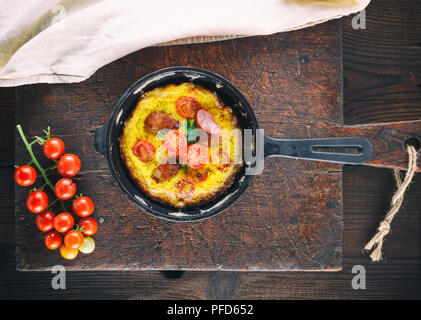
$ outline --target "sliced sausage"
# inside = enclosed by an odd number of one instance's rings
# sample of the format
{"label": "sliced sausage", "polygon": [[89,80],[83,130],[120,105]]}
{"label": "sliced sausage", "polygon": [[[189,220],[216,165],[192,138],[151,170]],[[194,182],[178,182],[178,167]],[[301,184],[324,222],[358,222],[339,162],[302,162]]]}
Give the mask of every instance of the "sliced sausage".
{"label": "sliced sausage", "polygon": [[178,171],[180,166],[177,164],[164,163],[166,164],[159,165],[152,173],[152,178],[155,182],[159,183],[163,181],[167,180],[176,175]]}
{"label": "sliced sausage", "polygon": [[201,110],[197,111],[196,118],[197,123],[201,129],[202,129],[208,133],[212,134],[216,134],[219,135],[221,131],[221,127],[216,123],[215,123],[213,115],[207,111],[203,109],[199,109]]}
{"label": "sliced sausage", "polygon": [[153,112],[147,116],[145,120],[145,124],[149,129],[159,131],[157,130],[168,129],[176,129],[179,127],[179,123],[168,114],[164,112],[160,111],[156,112]]}

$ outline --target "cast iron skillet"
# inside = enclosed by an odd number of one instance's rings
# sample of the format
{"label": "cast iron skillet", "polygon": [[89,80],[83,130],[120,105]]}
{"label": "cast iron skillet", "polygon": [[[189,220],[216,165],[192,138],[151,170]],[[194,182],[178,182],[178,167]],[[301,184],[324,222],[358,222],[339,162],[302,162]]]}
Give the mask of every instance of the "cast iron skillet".
{"label": "cast iron skillet", "polygon": [[[118,102],[108,122],[96,130],[94,140],[96,151],[102,154],[106,157],[110,171],[122,192],[141,209],[156,217],[174,221],[195,221],[211,217],[225,210],[239,198],[251,182],[254,175],[246,175],[246,170],[258,164],[266,157],[274,156],[349,164],[360,164],[369,160],[372,152],[372,146],[367,140],[355,137],[311,139],[281,140],[255,134],[259,126],[249,102],[237,88],[224,78],[210,71],[202,69],[189,67],[174,67],[159,70],[145,76],[132,85],[124,94]],[[119,140],[125,123],[142,94],[155,88],[169,84],[179,84],[184,82],[192,82],[216,92],[225,105],[232,107],[243,129],[251,129],[254,139],[260,139],[264,144],[264,153],[260,148],[254,149],[255,143],[244,143],[244,152],[254,152],[258,160],[254,163],[247,163],[237,175],[233,184],[224,194],[202,205],[186,209],[179,209],[159,203],[146,195],[131,178],[120,155]],[[315,147],[352,148],[358,152],[351,154],[345,152],[325,152],[315,151]]]}

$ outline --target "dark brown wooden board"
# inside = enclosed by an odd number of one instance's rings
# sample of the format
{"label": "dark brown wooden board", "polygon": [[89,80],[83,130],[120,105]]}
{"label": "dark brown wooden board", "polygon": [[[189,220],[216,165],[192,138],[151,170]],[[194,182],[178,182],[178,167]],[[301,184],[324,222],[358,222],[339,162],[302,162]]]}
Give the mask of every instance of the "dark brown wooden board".
{"label": "dark brown wooden board", "polygon": [[[63,138],[69,151],[80,155],[83,165],[81,172],[75,179],[80,191],[92,197],[96,205],[95,217],[103,217],[104,221],[95,237],[98,249],[89,256],[80,255],[75,261],[64,261],[59,255],[44,248],[41,233],[36,229],[33,216],[23,207],[26,191],[21,188],[16,189],[16,257],[18,270],[44,270],[61,263],[70,269],[118,269],[163,270],[168,269],[207,270],[340,270],[342,265],[342,170],[340,165],[285,159],[266,160],[264,173],[256,178],[243,196],[230,209],[216,217],[200,222],[180,224],[156,219],[139,210],[122,195],[111,178],[104,158],[94,152],[92,140],[95,128],[106,122],[118,98],[135,80],[148,73],[161,68],[176,65],[187,65],[207,68],[226,77],[242,90],[253,106],[260,124],[269,136],[298,138],[331,136],[349,132],[342,128],[342,95],[341,40],[338,23],[334,21],[312,28],[289,33],[197,45],[147,48],[117,61],[103,68],[87,81],[79,84],[53,85],[34,85],[18,88],[16,122],[21,124],[28,135],[39,134],[40,130],[50,124],[55,135]],[[18,139],[16,149],[16,163],[25,163],[26,156]],[[402,162],[403,149],[394,156]],[[399,127],[405,137],[405,123]],[[390,136],[386,137],[384,145],[389,146]],[[375,127],[371,135],[381,140],[376,133]],[[419,131],[419,122],[411,133]],[[398,138],[394,143],[403,143]]]}

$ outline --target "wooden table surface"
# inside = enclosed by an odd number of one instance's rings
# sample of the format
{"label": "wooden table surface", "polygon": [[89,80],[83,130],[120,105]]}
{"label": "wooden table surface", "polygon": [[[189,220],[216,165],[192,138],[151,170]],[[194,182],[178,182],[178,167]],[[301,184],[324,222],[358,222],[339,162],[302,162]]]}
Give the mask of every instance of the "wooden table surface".
{"label": "wooden table surface", "polygon": [[[13,184],[15,95],[13,88],[0,88],[0,100],[2,115],[0,122],[0,198],[0,298],[114,298],[118,299],[135,298],[235,298],[267,299],[273,298],[421,298],[421,215],[419,211],[421,199],[421,175],[416,177],[392,226],[392,234],[388,236],[384,248],[385,262],[373,265],[360,250],[372,235],[388,207],[394,188],[391,172],[386,169],[344,166],[344,267],[342,271],[333,273],[289,272],[205,272],[165,273],[156,271],[140,272],[131,271],[113,272],[69,272],[67,278],[67,289],[60,292],[52,289],[50,285],[52,274],[47,272],[25,273],[15,271],[14,209]],[[421,25],[419,18],[421,11],[421,2],[415,0],[400,2],[388,1],[373,1],[367,10],[367,30],[352,30],[350,16],[342,19],[344,35],[344,117],[347,124],[369,123],[421,119]],[[367,290],[353,290],[351,284],[353,275],[351,271],[354,265],[364,265],[367,275]]]}

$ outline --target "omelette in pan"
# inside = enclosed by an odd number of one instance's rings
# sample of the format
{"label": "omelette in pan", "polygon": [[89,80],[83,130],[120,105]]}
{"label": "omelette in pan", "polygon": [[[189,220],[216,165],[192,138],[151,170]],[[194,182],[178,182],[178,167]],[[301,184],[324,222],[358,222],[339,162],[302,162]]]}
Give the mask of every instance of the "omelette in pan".
{"label": "omelette in pan", "polygon": [[241,169],[243,163],[242,156],[241,129],[231,107],[225,106],[215,93],[196,84],[187,82],[177,85],[173,84],[156,88],[142,95],[124,127],[120,142],[121,155],[132,178],[147,195],[160,202],[178,208],[186,208],[209,201],[220,195],[233,184],[236,173]]}

